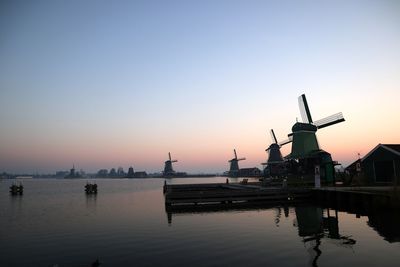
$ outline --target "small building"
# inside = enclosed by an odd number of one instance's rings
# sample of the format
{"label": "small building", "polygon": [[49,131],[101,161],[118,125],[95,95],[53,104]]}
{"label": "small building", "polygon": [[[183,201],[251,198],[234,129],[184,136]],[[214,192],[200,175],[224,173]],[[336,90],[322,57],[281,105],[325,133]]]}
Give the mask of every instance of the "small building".
{"label": "small building", "polygon": [[237,177],[260,177],[262,176],[262,172],[259,168],[255,167],[253,168],[245,168],[239,169]]}
{"label": "small building", "polygon": [[346,173],[352,177],[360,173],[361,171],[361,159],[358,159],[349,165],[344,169]]}
{"label": "small building", "polygon": [[147,173],[144,171],[140,171],[138,172],[134,172],[134,173],[133,177],[136,178],[147,178]]}
{"label": "small building", "polygon": [[374,149],[369,152],[366,156],[361,159],[361,167],[367,183],[373,185],[385,185],[400,184],[400,144],[378,144]]}

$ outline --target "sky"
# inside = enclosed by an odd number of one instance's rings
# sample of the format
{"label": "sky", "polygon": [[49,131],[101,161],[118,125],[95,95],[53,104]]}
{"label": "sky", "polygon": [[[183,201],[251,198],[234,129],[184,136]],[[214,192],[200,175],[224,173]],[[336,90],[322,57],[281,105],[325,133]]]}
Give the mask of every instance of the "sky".
{"label": "sky", "polygon": [[[198,172],[222,172],[228,169],[234,147],[245,160],[240,162],[241,167],[260,167],[267,159],[266,149],[271,143],[269,132],[273,127],[278,140],[286,139],[296,119],[301,120],[297,98],[305,92],[314,121],[342,111],[346,121],[317,131],[317,137],[321,148],[331,153],[333,158],[346,166],[381,143],[400,143],[400,1],[294,1],[234,1],[92,1],[86,0],[56,1],[4,1],[0,2],[0,172],[27,173],[50,173],[75,167],[89,172],[121,166],[126,170],[132,165],[136,171],[160,172],[169,152],[179,161],[174,165],[175,171]],[[283,154],[290,153],[290,144],[282,148]]]}

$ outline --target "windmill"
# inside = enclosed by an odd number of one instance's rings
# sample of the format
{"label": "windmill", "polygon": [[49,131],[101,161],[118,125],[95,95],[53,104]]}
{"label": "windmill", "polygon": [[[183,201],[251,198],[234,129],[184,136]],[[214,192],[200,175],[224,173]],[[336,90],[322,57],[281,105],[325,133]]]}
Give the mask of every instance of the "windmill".
{"label": "windmill", "polygon": [[297,122],[293,125],[292,130],[292,134],[289,134],[289,137],[292,137],[293,141],[291,153],[291,158],[303,158],[307,157],[312,153],[316,151],[321,151],[317,140],[316,135],[317,130],[345,121],[341,112],[332,115],[322,119],[315,121],[313,121],[306,98],[305,94],[303,94],[298,98],[300,111],[302,118],[303,122]]}
{"label": "windmill", "polygon": [[174,169],[173,171],[172,163],[179,162],[176,160],[172,160],[171,157],[171,153],[169,152],[168,154],[169,158],[165,163],[163,175],[166,176],[173,176],[175,173]]}
{"label": "windmill", "polygon": [[265,150],[268,154],[268,158],[267,162],[261,164],[266,166],[264,170],[264,174],[267,176],[274,176],[283,174],[285,171],[285,161],[282,156],[280,149],[282,146],[291,142],[292,142],[292,138],[291,135],[288,139],[278,143],[276,136],[273,129],[270,130],[270,131],[272,142],[270,146]]}
{"label": "windmill", "polygon": [[287,136],[292,137],[292,143],[291,154],[287,158],[291,160],[291,163],[297,163],[298,174],[304,174],[313,176],[316,171],[320,172],[322,181],[332,182],[334,178],[334,165],[338,163],[332,161],[331,155],[327,152],[320,149],[316,136],[317,130],[345,121],[345,120],[341,112],[316,121],[313,121],[305,95],[303,93],[298,99],[301,114],[303,122],[296,122],[292,128],[292,133]]}
{"label": "windmill", "polygon": [[229,176],[233,177],[237,177],[239,172],[239,166],[238,162],[242,160],[244,160],[247,158],[238,158],[237,156],[236,149],[234,149],[234,158],[233,158],[227,162],[231,163],[230,164]]}

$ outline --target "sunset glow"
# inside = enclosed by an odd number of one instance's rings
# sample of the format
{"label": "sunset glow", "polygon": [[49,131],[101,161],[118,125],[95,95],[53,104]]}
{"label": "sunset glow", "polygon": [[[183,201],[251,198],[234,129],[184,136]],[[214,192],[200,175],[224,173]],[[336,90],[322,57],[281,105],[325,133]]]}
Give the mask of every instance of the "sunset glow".
{"label": "sunset glow", "polygon": [[[110,1],[41,1],[37,3],[3,1],[0,5],[0,123],[0,172],[33,173],[50,173],[75,166],[89,172],[121,166],[126,170],[129,166],[149,172],[160,172],[169,152],[177,159],[176,170],[190,172],[222,172],[228,169],[228,160],[232,158],[234,147],[245,160],[239,163],[244,167],[260,167],[267,157],[265,150],[271,142],[269,130],[273,128],[279,140],[286,139],[300,113],[296,98],[305,92],[314,120],[339,112],[344,114],[345,122],[317,131],[319,145],[345,166],[367,153],[379,143],[400,143],[399,103],[400,95],[400,5],[398,1],[347,1],[343,2],[287,1],[119,1],[115,4]],[[291,152],[289,143],[281,149],[284,155]]]}

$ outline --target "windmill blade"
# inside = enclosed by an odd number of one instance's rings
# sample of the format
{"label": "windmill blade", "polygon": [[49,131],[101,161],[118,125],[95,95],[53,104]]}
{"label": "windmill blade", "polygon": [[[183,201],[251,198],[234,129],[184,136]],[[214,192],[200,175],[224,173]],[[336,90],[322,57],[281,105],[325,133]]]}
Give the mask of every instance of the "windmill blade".
{"label": "windmill blade", "polygon": [[171,160],[172,163],[178,162],[178,160]]}
{"label": "windmill blade", "polygon": [[237,158],[237,156],[236,149],[234,149],[234,156],[236,160]]}
{"label": "windmill blade", "polygon": [[314,122],[314,125],[319,129],[332,125],[345,121],[345,120],[342,113],[340,112],[338,113],[337,113],[322,119]]}
{"label": "windmill blade", "polygon": [[303,122],[306,123],[313,123],[311,115],[307,102],[305,95],[306,94],[302,94],[298,99],[300,111],[302,118]]}
{"label": "windmill blade", "polygon": [[277,144],[278,142],[274,133],[273,129],[270,130],[272,141],[273,143]]}
{"label": "windmill blade", "polygon": [[278,145],[281,146],[285,145],[292,142],[293,140],[293,136],[292,135],[287,138],[287,139],[280,142],[279,143]]}
{"label": "windmill blade", "polygon": [[171,162],[171,155],[169,151],[168,156],[169,154],[169,159]]}
{"label": "windmill blade", "polygon": [[238,159],[237,160],[237,161],[246,160],[246,158],[240,158]]}

